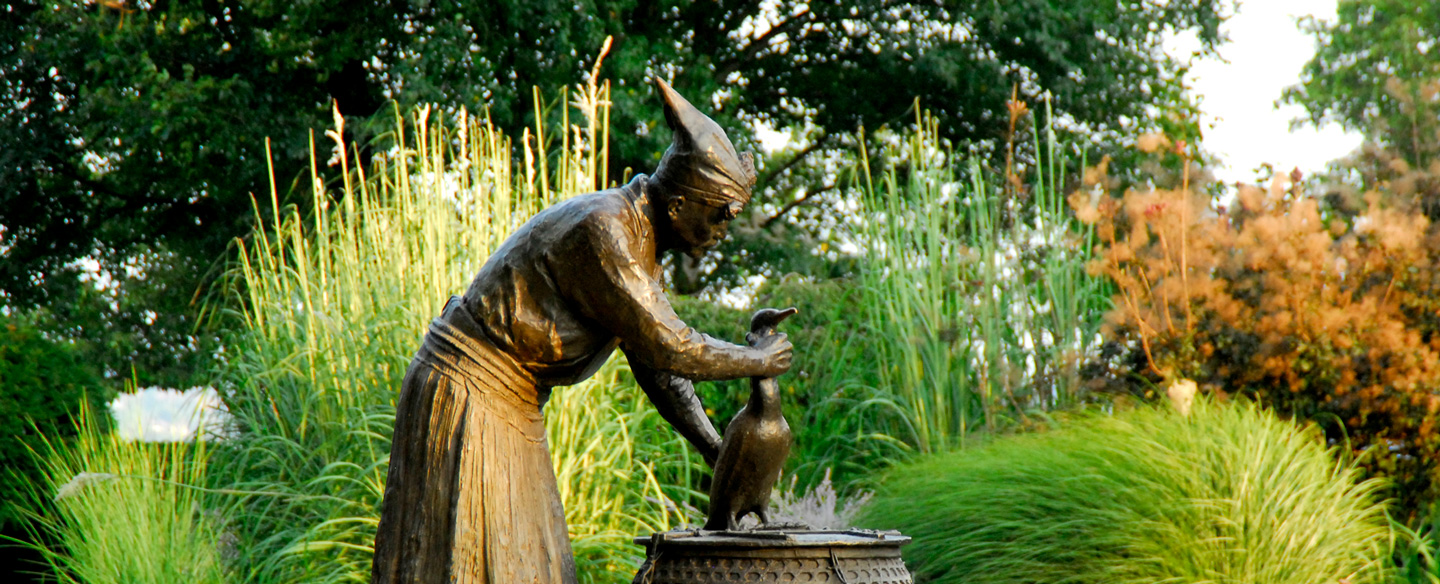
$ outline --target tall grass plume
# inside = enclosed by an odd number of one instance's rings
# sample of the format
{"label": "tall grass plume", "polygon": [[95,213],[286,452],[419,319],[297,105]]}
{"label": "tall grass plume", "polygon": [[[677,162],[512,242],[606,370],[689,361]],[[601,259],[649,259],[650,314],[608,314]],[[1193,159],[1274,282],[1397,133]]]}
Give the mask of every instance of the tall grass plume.
{"label": "tall grass plume", "polygon": [[108,414],[83,405],[75,417],[75,440],[66,442],[44,441],[33,454],[41,463],[42,480],[34,485],[23,510],[31,537],[25,544],[39,551],[47,566],[35,566],[49,580],[74,584],[221,584],[227,580],[222,556],[231,550],[207,498],[215,495],[206,491],[206,462],[211,452],[203,441],[150,443],[126,440],[103,429],[94,416]]}
{"label": "tall grass plume", "polygon": [[[547,152],[544,126],[522,137],[523,163],[511,160],[512,144],[482,117],[424,107],[405,120],[397,114],[394,146],[365,169],[343,141],[342,117],[329,135],[344,179],[330,188],[314,172],[311,210],[280,209],[258,218],[263,226],[242,248],[240,267],[245,333],[237,344],[227,405],[241,431],[215,457],[216,478],[231,489],[294,494],[289,498],[239,497],[225,509],[228,525],[239,534],[243,580],[270,582],[335,582],[368,580],[400,380],[426,326],[451,295],[461,293],[487,257],[516,227],[545,206],[603,186],[607,86],[582,86],[574,103],[560,100],[562,124],[557,149]],[[695,463],[672,438],[659,427],[615,362],[594,379],[557,392],[545,410],[551,445],[577,558],[587,581],[620,581],[630,576],[639,550],[618,534],[665,527],[678,520],[670,496],[687,497],[686,491],[662,488],[657,476],[684,475]],[[681,451],[679,456],[662,457],[650,450],[661,445]],[[572,108],[582,112],[578,125],[569,124]],[[546,108],[536,92],[537,116]]]}

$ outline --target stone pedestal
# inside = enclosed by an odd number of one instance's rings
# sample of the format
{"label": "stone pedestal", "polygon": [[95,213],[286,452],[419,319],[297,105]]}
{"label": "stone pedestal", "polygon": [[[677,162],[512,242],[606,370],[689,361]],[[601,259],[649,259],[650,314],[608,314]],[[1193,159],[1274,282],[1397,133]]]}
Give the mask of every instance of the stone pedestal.
{"label": "stone pedestal", "polygon": [[901,558],[900,547],[911,540],[895,531],[852,530],[703,531],[699,530],[671,531],[635,538],[635,543],[646,546],[647,557],[634,580],[634,584],[675,584],[753,582],[803,582],[845,584],[911,584],[912,579]]}

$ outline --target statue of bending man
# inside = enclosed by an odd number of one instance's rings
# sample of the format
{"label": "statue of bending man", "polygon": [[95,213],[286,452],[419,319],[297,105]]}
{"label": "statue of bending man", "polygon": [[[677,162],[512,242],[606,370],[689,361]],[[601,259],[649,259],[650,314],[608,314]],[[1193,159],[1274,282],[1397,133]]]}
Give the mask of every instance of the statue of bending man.
{"label": "statue of bending man", "polygon": [[660,284],[660,254],[670,249],[698,257],[719,243],[750,197],[756,176],[749,155],[739,157],[722,129],[661,81],[655,80],[674,139],[651,178],[641,174],[622,187],[579,196],[543,210],[517,230],[485,263],[462,298],[453,298],[432,324],[404,379],[398,402],[389,470],[375,544],[372,584],[509,583],[575,583],[575,566],[540,412],[552,387],[573,384],[590,377],[618,346],[626,353],[636,380],[659,411],[713,466],[721,441],[693,390],[692,381],[778,375],[790,369],[792,347],[782,334],[754,348],[718,341],[687,326],[676,316]]}

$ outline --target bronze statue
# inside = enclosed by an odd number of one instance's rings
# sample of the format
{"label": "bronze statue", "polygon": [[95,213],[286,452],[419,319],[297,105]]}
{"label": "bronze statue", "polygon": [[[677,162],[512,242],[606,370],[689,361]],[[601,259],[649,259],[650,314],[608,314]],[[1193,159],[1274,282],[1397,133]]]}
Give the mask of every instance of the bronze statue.
{"label": "bronze statue", "polygon": [[[751,377],[751,392],[747,404],[734,418],[725,431],[711,486],[709,514],[704,529],[733,531],[737,529],[739,519],[750,513],[756,514],[762,525],[771,524],[767,513],[772,489],[790,452],[792,437],[789,426],[782,413],[778,384],[773,377]],[[752,317],[747,341],[753,346],[776,334],[775,326],[798,311],[794,308],[783,310],[767,309],[758,310]]]}
{"label": "bronze statue", "polygon": [[697,257],[718,243],[749,199],[756,177],[749,154],[739,157],[722,129],[658,79],[666,120],[675,137],[652,177],[640,175],[622,187],[579,196],[544,210],[520,227],[485,263],[462,298],[452,298],[430,328],[403,381],[397,408],[391,456],[372,568],[372,583],[575,583],[573,559],[540,411],[553,387],[576,383],[592,375],[617,347],[626,353],[637,381],[658,410],[713,466],[721,441],[694,392],[691,381],[776,376],[790,369],[792,349],[784,334],[768,336],[749,347],[709,338],[684,324],[673,311],[660,284],[660,256],[671,249]]}

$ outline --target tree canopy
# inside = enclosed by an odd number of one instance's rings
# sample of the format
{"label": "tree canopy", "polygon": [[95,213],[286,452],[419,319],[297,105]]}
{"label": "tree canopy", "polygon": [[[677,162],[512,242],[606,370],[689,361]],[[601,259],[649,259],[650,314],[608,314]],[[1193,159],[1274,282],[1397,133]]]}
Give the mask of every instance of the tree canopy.
{"label": "tree canopy", "polygon": [[44,452],[42,438],[55,444],[76,434],[76,419],[83,401],[87,401],[91,411],[103,406],[108,396],[93,365],[81,361],[70,343],[46,338],[35,326],[23,319],[0,314],[0,469],[5,469],[0,474],[0,527],[21,518],[15,513],[20,501],[31,495],[30,489],[38,480],[39,469],[31,450]]}
{"label": "tree canopy", "polygon": [[281,181],[291,181],[308,154],[307,129],[322,127],[331,96],[341,100],[341,109],[369,116],[383,101],[382,89],[366,79],[363,61],[387,54],[384,39],[401,35],[388,2],[361,2],[312,7],[283,2],[162,1],[134,5],[124,2],[22,2],[6,5],[0,43],[0,163],[0,220],[5,240],[0,290],[7,302],[24,306],[44,301],[57,277],[77,258],[93,256],[116,272],[143,247],[158,248],[190,258],[218,260],[231,238],[247,234],[251,195],[267,192],[266,137],[271,137]]}
{"label": "tree canopy", "polygon": [[[941,121],[940,133],[954,143],[993,143],[1006,133],[1005,102],[1017,86],[1022,100],[1053,96],[1058,120],[1096,140],[1154,126],[1163,113],[1187,106],[1178,80],[1183,65],[1160,50],[1162,33],[1195,30],[1207,50],[1220,40],[1218,28],[1230,3],[1222,0],[1178,0],[1162,3],[1109,0],[1060,1],[760,0],[630,0],[443,2],[416,0],[321,0],[299,3],[268,0],[16,0],[0,10],[0,268],[0,304],[21,307],[54,305],[74,296],[80,258],[90,258],[114,275],[133,271],[138,257],[187,265],[155,289],[190,300],[222,259],[232,239],[248,235],[253,196],[268,201],[267,137],[281,203],[293,202],[288,191],[307,192],[310,133],[330,127],[333,102],[363,145],[388,123],[387,100],[405,106],[426,101],[483,112],[514,137],[535,121],[532,87],[551,92],[586,79],[606,36],[615,40],[601,76],[612,81],[612,178],[627,167],[646,172],[670,140],[646,78],[661,75],[724,123],[741,147],[752,147],[751,123],[803,132],[805,146],[770,165],[807,181],[803,164],[788,164],[864,128],[909,123],[916,98]],[[187,322],[171,322],[171,345],[185,345]],[[140,310],[154,296],[129,301]]]}
{"label": "tree canopy", "polygon": [[1309,19],[1303,26],[1316,37],[1317,52],[1302,72],[1301,83],[1286,90],[1282,100],[1304,106],[1310,114],[1307,121],[1316,125],[1335,121],[1347,129],[1361,131],[1370,142],[1393,150],[1412,165],[1425,166],[1435,157],[1440,106],[1440,18],[1440,5],[1428,0],[1352,0],[1340,2],[1335,23]]}

